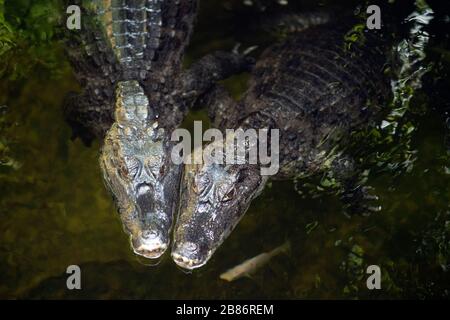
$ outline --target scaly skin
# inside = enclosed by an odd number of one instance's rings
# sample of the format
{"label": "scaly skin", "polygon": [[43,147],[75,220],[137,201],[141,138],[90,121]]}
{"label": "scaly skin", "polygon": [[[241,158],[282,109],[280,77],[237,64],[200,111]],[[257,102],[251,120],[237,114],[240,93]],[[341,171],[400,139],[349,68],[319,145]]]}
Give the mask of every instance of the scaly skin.
{"label": "scaly skin", "polygon": [[196,0],[81,0],[83,26],[81,31],[71,31],[66,48],[77,78],[83,89],[82,94],[68,97],[65,110],[67,118],[75,133],[88,143],[95,137],[104,140],[100,156],[100,164],[106,184],[112,193],[125,228],[129,234],[134,252],[147,258],[159,258],[168,246],[174,211],[178,204],[178,192],[182,167],[173,163],[170,156],[173,144],[170,140],[171,133],[181,122],[190,105],[217,81],[237,72],[248,69],[249,59],[239,54],[220,52],[206,56],[186,71],[182,70],[182,59],[191,34],[198,4]]}
{"label": "scaly skin", "polygon": [[[343,186],[342,195],[352,193],[352,198],[364,197],[363,190],[357,187],[352,156],[343,154],[334,154],[335,149],[346,145],[351,133],[375,123],[390,95],[390,83],[385,71],[389,47],[381,35],[371,31],[365,33],[366,40],[360,48],[355,42],[349,49],[345,49],[344,36],[352,27],[352,21],[316,27],[297,34],[285,42],[268,48],[258,62],[253,72],[250,87],[240,102],[235,103],[222,88],[218,87],[209,95],[210,115],[221,132],[226,128],[280,129],[280,170],[274,178],[281,179],[291,178],[299,174],[312,174],[325,170],[333,170]],[[260,165],[248,164],[239,165],[233,164],[223,165],[206,163],[201,165],[186,165],[181,189],[180,212],[175,229],[172,256],[175,262],[183,268],[192,269],[203,266],[235,227],[253,200],[264,187],[268,177],[260,175]]]}

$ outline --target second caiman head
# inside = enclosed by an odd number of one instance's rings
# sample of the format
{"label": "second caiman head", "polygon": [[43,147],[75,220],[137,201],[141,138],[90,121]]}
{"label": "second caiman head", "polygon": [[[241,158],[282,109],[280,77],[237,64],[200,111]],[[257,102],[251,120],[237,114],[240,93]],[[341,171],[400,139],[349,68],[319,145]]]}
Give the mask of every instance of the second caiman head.
{"label": "second caiman head", "polygon": [[116,95],[115,122],[109,130],[106,135],[100,156],[100,164],[106,185],[113,194],[125,231],[130,235],[132,247],[135,253],[144,257],[154,259],[159,258],[169,246],[171,228],[174,214],[178,204],[179,184],[182,171],[182,167],[173,163],[170,158],[172,145],[167,129],[163,128],[158,122],[149,116],[149,102],[137,80],[118,83]]}
{"label": "second caiman head", "polygon": [[[255,164],[249,164],[244,155],[242,160],[218,163],[214,161],[205,161],[200,164],[186,164],[180,189],[180,208],[174,232],[174,241],[172,247],[172,258],[177,265],[184,269],[192,270],[204,266],[222,243],[230,234],[244,215],[254,198],[258,196],[267,182],[267,176],[260,175],[260,166]],[[217,150],[223,141],[216,141],[203,148],[199,148],[194,151],[194,158],[201,158],[195,153],[202,153],[206,150]],[[234,136],[228,136],[225,144],[235,144]]]}

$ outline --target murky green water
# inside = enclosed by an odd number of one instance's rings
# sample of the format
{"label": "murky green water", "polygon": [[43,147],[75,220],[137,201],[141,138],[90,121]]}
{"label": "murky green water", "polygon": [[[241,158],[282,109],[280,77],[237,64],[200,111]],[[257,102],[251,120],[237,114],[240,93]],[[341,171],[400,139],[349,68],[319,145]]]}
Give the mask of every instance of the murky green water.
{"label": "murky green water", "polygon": [[[191,274],[180,271],[166,254],[158,266],[146,266],[133,255],[109,195],[103,185],[98,164],[98,144],[88,147],[70,139],[70,129],[62,118],[61,104],[66,93],[78,87],[57,42],[50,41],[43,47],[24,48],[16,57],[1,62],[19,61],[19,67],[9,69],[0,79],[0,102],[1,110],[0,223],[0,298],[320,298],[413,298],[448,297],[450,293],[450,182],[449,165],[444,142],[445,126],[442,109],[432,103],[448,97],[447,93],[421,91],[415,103],[425,110],[423,114],[414,116],[418,129],[413,135],[412,147],[417,150],[417,161],[412,171],[394,178],[395,171],[373,176],[368,180],[381,198],[382,211],[369,217],[346,217],[338,200],[332,196],[304,199],[295,191],[292,182],[275,182],[255,201],[238,227],[205,267]],[[250,16],[258,15],[257,11],[236,6],[236,1],[209,1],[203,7],[189,53],[188,62],[214,49],[230,48],[238,41],[246,45],[269,43],[271,38],[246,25]],[[293,251],[289,255],[277,257],[251,277],[228,283],[219,279],[220,273],[251,257],[280,245],[288,238],[291,242]],[[34,2],[22,0],[6,6],[8,18],[23,15],[22,28],[35,27],[40,5],[58,1],[43,0]],[[440,69],[428,76],[438,91],[448,86],[449,54],[444,48],[436,47],[431,55]],[[82,291],[66,290],[66,267],[72,264],[80,265],[82,272]],[[369,291],[366,287],[366,267],[372,264],[380,265],[382,272],[382,290]],[[244,89],[246,77],[236,77],[226,82],[236,95]],[[204,119],[205,115],[197,110],[185,122],[189,127],[194,119]],[[50,55],[57,57],[53,65],[39,59]],[[10,78],[14,70],[20,73],[15,80]]]}

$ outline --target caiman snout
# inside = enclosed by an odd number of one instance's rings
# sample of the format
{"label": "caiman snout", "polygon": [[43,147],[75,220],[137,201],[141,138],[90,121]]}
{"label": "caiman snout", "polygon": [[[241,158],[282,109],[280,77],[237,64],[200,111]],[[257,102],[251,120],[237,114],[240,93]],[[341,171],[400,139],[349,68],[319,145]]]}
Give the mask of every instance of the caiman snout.
{"label": "caiman snout", "polygon": [[199,245],[193,242],[182,242],[184,243],[175,244],[172,250],[172,258],[175,263],[179,266],[184,269],[193,269],[198,268],[204,265],[207,261],[207,257],[202,257],[201,252],[199,249]]}
{"label": "caiman snout", "polygon": [[141,222],[141,229],[137,235],[131,235],[133,249],[136,254],[149,258],[154,259],[158,258],[165,252],[169,245],[170,240],[169,233],[172,217],[167,214],[156,202],[155,195],[155,190],[150,184],[142,183],[136,189],[137,198],[136,202],[139,213],[139,219]]}
{"label": "caiman snout", "polygon": [[141,213],[142,218],[145,218],[145,214],[154,210],[154,201],[152,197],[153,191],[154,193],[153,189],[150,184],[143,183],[138,186],[136,192],[137,196],[137,200],[136,201]]}
{"label": "caiman snout", "polygon": [[161,231],[157,230],[145,230],[137,235],[136,237],[132,236],[132,246],[135,253],[142,256],[146,258],[155,259],[161,257],[164,253],[168,247],[168,237],[162,235]]}

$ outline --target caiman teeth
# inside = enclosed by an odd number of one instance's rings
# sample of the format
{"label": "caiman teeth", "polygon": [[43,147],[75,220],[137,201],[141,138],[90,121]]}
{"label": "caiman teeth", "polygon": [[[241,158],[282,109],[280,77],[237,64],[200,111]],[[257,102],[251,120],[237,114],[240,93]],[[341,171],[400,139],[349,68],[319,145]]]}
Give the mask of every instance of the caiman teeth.
{"label": "caiman teeth", "polygon": [[133,248],[134,253],[149,259],[156,259],[161,257],[167,249],[168,245],[166,244],[163,244],[155,246],[142,245],[137,248]]}
{"label": "caiman teeth", "polygon": [[200,260],[196,259],[190,259],[183,256],[177,253],[173,252],[171,253],[172,257],[175,263],[182,268],[191,270],[194,269],[201,267],[203,264],[200,263]]}

